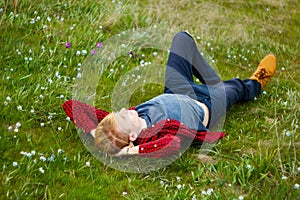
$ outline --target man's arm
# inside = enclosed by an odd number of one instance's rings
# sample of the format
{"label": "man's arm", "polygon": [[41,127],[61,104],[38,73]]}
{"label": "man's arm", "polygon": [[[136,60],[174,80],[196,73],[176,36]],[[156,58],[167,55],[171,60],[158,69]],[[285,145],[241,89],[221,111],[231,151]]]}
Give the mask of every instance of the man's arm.
{"label": "man's arm", "polygon": [[120,152],[119,152],[113,156],[121,156],[138,155],[139,151],[139,146],[135,146],[131,147],[129,146],[131,145],[127,146],[121,149]]}
{"label": "man's arm", "polygon": [[157,140],[138,145],[139,146],[132,146],[134,147],[127,146],[122,149],[116,156],[129,155],[136,155],[149,157],[156,158],[160,158],[167,157],[178,154],[180,151],[180,145],[181,141],[179,137],[172,135],[165,135],[165,136]]}
{"label": "man's arm", "polygon": [[103,110],[98,109],[94,107],[79,101],[75,100],[68,100],[62,104],[62,106],[65,112],[70,119],[75,125],[77,127],[81,129],[86,133],[88,133],[92,130],[96,128],[98,123],[106,116],[110,113]]}

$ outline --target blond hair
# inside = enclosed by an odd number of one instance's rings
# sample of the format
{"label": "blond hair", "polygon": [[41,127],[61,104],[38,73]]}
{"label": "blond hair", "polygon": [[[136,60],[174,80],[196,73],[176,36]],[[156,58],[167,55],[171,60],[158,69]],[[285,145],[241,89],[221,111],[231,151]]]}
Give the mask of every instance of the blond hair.
{"label": "blond hair", "polygon": [[103,151],[112,155],[117,153],[124,147],[129,145],[130,141],[129,140],[129,135],[120,131],[118,128],[114,113],[113,112],[109,114],[98,124],[98,125],[95,132],[95,143],[96,147],[102,151]]}

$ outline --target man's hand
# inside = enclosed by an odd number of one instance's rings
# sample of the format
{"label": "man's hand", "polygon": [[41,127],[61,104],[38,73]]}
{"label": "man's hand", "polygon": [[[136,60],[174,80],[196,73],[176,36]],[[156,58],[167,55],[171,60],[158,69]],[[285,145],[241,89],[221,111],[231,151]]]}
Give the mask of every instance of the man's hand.
{"label": "man's hand", "polygon": [[117,156],[129,155],[129,152],[130,146],[126,146],[120,150],[117,154],[114,154],[114,156],[116,156],[119,157]]}
{"label": "man's hand", "polygon": [[131,144],[121,149],[120,152],[119,152],[113,156],[117,156],[132,155],[137,155],[139,151],[139,146],[134,146]]}

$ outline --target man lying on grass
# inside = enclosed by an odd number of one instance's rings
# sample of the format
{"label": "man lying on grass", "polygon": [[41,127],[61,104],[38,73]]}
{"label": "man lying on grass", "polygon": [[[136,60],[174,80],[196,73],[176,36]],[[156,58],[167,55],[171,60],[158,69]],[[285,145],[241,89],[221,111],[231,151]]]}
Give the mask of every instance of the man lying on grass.
{"label": "man lying on grass", "polygon": [[[77,126],[94,137],[95,145],[102,151],[114,156],[129,155],[136,155],[154,157],[154,158],[165,157],[179,153],[183,144],[188,140],[198,143],[207,142],[213,142],[225,136],[223,132],[209,132],[209,129],[214,126],[232,105],[236,103],[251,100],[260,94],[261,90],[275,73],[276,67],[276,56],[269,54],[261,61],[256,70],[249,79],[240,80],[239,78],[223,81],[211,67],[203,57],[199,51],[193,38],[187,32],[180,32],[175,35],[171,47],[166,69],[166,75],[164,93],[137,106],[129,109],[122,109],[118,112],[109,113],[90,106],[79,101],[71,100],[64,103],[63,107],[66,113]],[[194,76],[200,80],[202,84],[198,84],[194,82]],[[92,118],[96,116],[97,122]]]}

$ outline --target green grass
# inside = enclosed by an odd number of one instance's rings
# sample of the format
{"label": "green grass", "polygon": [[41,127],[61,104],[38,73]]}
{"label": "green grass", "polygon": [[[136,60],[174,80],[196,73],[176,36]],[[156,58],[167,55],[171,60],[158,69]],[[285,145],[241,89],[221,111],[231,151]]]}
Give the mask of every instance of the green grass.
{"label": "green grass", "polygon": [[[295,184],[300,184],[299,128],[300,66],[300,34],[300,6],[298,0],[284,1],[279,0],[247,1],[157,1],[94,1],[90,0],[74,1],[54,1],[48,0],[38,1],[20,0],[14,13],[13,1],[6,0],[0,3],[0,82],[0,108],[2,112],[0,126],[0,199],[240,199],[300,199],[300,189],[295,189]],[[210,57],[209,62],[215,66],[223,79],[235,77],[246,78],[253,72],[260,60],[268,53],[274,53],[278,59],[278,69],[275,76],[256,100],[234,106],[227,114],[223,129],[227,132],[227,136],[216,144],[205,159],[198,159],[199,149],[193,146],[172,164],[153,172],[145,173],[127,173],[110,168],[99,161],[85,148],[74,126],[67,119],[60,105],[67,99],[72,98],[78,74],[86,64],[92,50],[98,42],[103,42],[103,49],[113,42],[108,40],[123,32],[131,32],[156,25],[158,33],[154,29],[149,38],[128,41],[137,57],[130,58],[125,50],[109,64],[99,80],[86,80],[94,84],[97,91],[95,102],[97,107],[110,111],[113,100],[120,103],[120,98],[112,99],[112,93],[117,82],[129,73],[138,81],[138,76],[142,69],[141,61],[150,62],[158,67],[165,64],[167,57],[166,49],[176,31],[188,30],[196,39],[199,45]],[[162,92],[162,87],[159,83],[149,84],[136,89],[127,102],[128,106],[136,105]],[[71,48],[65,48],[66,42],[71,42]],[[144,48],[138,46],[147,44]],[[135,70],[138,65],[141,70]],[[103,59],[108,59],[108,54]]]}

